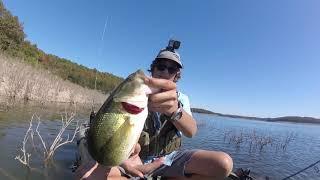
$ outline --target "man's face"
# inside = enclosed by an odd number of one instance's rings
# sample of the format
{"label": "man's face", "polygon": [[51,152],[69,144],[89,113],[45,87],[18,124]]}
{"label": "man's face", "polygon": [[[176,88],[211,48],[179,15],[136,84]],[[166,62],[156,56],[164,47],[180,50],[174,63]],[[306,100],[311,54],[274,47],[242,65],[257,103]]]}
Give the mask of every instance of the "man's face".
{"label": "man's face", "polygon": [[152,76],[155,78],[167,79],[168,80],[174,81],[174,79],[176,75],[179,70],[178,64],[171,60],[167,60],[163,59],[161,60],[160,60],[156,63],[153,73],[152,71]]}

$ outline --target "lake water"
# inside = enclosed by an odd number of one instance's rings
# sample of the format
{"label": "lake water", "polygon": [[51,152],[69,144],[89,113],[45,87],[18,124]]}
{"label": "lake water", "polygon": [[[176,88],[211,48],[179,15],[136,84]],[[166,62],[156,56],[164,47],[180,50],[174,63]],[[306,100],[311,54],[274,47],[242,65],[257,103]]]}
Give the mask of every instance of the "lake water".
{"label": "lake water", "polygon": [[[312,124],[278,123],[229,118],[195,113],[194,116],[197,120],[198,124],[198,132],[192,139],[184,138],[182,148],[191,149],[189,148],[223,151],[231,155],[234,161],[234,168],[250,168],[254,175],[267,176],[271,179],[282,179],[306,167],[320,159],[320,126]],[[33,152],[30,160],[30,164],[33,169],[29,172],[21,163],[14,159],[17,154],[21,154],[20,150],[25,132],[27,131],[31,117],[35,113],[41,117],[40,133],[46,142],[52,142],[61,126],[60,114],[64,113],[66,109],[59,105],[59,108],[44,108],[26,107],[19,110],[11,110],[8,112],[0,112],[0,179],[71,179],[73,174],[70,168],[75,158],[76,147],[75,143],[64,145],[55,153],[53,163],[46,168],[44,165],[41,152]],[[320,164],[317,165],[295,176],[291,179],[301,180],[310,179],[320,179]],[[75,119],[83,121],[88,118],[89,110],[79,110]],[[40,141],[35,139],[35,146],[41,147]],[[72,126],[66,133],[72,133]],[[36,120],[34,120],[34,126],[38,125]]]}

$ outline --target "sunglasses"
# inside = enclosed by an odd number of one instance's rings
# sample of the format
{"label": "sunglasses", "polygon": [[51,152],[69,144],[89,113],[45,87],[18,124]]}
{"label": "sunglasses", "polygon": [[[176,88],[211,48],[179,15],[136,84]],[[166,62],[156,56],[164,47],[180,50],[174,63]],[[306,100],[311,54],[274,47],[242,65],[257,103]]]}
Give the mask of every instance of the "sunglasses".
{"label": "sunglasses", "polygon": [[172,67],[170,67],[166,65],[162,64],[157,64],[155,67],[160,71],[164,71],[166,68],[168,70],[169,74],[173,74],[177,72],[179,68],[177,67],[170,66]]}

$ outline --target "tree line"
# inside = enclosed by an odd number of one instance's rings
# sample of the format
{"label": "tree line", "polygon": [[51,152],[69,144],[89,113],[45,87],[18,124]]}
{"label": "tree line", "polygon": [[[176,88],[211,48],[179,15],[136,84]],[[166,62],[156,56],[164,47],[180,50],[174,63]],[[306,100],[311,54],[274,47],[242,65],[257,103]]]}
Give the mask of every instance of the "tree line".
{"label": "tree line", "polygon": [[52,73],[64,79],[88,88],[100,90],[104,93],[108,93],[109,92],[120,83],[123,79],[112,74],[104,72],[101,72],[95,69],[91,69],[73,62],[67,59],[61,58],[52,54],[48,54],[38,48],[36,44],[32,44],[30,41],[26,40],[26,35],[24,32],[23,24],[20,22],[18,17],[11,14],[11,12],[6,9],[2,0],[0,0],[0,51],[3,53],[13,57],[16,57],[33,66],[39,68],[44,68],[48,70]]}

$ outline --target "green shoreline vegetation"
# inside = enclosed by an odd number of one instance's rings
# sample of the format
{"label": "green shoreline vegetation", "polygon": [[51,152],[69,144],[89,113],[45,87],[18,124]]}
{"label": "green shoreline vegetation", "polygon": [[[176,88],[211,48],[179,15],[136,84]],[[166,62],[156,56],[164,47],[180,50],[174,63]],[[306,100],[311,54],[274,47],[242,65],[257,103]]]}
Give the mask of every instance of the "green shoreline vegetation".
{"label": "green shoreline vegetation", "polygon": [[[12,102],[22,100],[25,102],[30,101],[40,102],[42,104],[49,102],[76,103],[85,104],[102,104],[108,93],[118,85],[124,79],[106,72],[101,72],[96,69],[91,69],[68,60],[51,54],[46,53],[26,39],[26,35],[23,30],[23,26],[17,16],[13,16],[5,7],[2,0],[0,0],[0,111],[2,106],[8,106]],[[197,108],[192,108],[193,112],[210,114],[227,117],[267,121],[283,121],[303,123],[320,123],[320,119],[309,117],[290,116],[274,118],[265,118],[242,116],[217,113],[203,109]]]}
{"label": "green shoreline vegetation", "polygon": [[22,25],[17,16],[13,16],[5,7],[2,0],[0,0],[0,104],[5,105],[12,104],[11,102],[23,100],[24,101],[34,101],[42,103],[51,102],[76,103],[89,104],[100,104],[106,99],[106,95],[120,83],[123,79],[112,74],[104,72],[100,72],[96,69],[91,69],[55,55],[47,54],[41,50],[34,44],[27,40]]}

